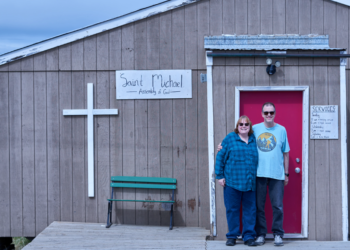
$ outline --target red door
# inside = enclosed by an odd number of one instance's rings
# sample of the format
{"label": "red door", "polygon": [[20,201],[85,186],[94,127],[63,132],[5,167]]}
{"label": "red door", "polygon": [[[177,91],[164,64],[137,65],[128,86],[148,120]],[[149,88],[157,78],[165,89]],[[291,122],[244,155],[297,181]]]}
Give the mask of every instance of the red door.
{"label": "red door", "polygon": [[[302,219],[301,215],[302,205],[302,125],[302,99],[303,95],[302,91],[256,91],[252,92],[248,91],[240,91],[240,115],[247,115],[251,120],[253,124],[262,123],[263,119],[261,115],[262,104],[266,102],[271,102],[275,104],[276,110],[275,122],[285,127],[286,128],[290,149],[289,174],[290,172],[289,183],[285,188],[284,195],[284,226],[285,233],[301,233],[301,225]],[[271,233],[272,219],[272,210],[270,201],[268,195],[265,208],[268,232]],[[296,167],[300,169],[300,173],[295,172]],[[298,164],[296,158],[300,159]]]}

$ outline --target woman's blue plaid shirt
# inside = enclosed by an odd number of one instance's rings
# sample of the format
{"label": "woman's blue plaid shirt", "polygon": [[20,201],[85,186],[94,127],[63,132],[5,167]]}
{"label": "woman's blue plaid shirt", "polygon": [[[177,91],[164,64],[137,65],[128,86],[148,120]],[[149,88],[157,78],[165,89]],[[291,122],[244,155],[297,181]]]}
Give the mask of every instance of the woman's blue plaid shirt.
{"label": "woman's blue plaid shirt", "polygon": [[241,140],[239,136],[234,131],[226,136],[222,143],[222,149],[217,153],[216,160],[215,169],[216,179],[220,179],[225,178],[226,185],[240,191],[250,191],[248,190],[256,191],[256,178],[258,159],[258,154],[255,136],[253,134],[249,136],[248,144]]}

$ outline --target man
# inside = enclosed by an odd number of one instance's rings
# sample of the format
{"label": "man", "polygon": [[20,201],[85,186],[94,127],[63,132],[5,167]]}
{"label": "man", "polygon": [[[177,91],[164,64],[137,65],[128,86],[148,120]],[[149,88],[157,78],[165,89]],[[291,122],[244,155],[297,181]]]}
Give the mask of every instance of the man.
{"label": "man", "polygon": [[272,231],[274,235],[274,246],[283,246],[283,241],[282,239],[284,234],[283,225],[283,204],[284,186],[288,184],[289,178],[289,174],[288,170],[289,164],[289,147],[286,129],[282,126],[274,122],[276,111],[273,103],[268,102],[263,104],[262,109],[262,117],[264,118],[264,122],[253,126],[254,133],[257,143],[259,158],[257,171],[256,186],[257,190],[256,195],[257,212],[256,229],[257,237],[256,242],[259,246],[264,244],[267,231],[265,213],[265,204],[266,200],[267,186],[269,187],[269,194],[273,211],[273,218]]}
{"label": "man", "polygon": [[[259,159],[258,162],[256,184],[256,194],[257,216],[255,229],[257,234],[256,245],[262,245],[265,243],[265,239],[267,232],[265,213],[265,204],[266,200],[267,186],[269,187],[269,194],[273,211],[273,218],[272,231],[274,235],[274,246],[283,246],[283,241],[282,239],[284,234],[283,225],[283,204],[284,186],[288,184],[289,178],[289,174],[288,170],[289,164],[289,146],[286,129],[282,126],[274,122],[276,114],[275,106],[272,102],[263,103],[262,110],[262,117],[264,118],[264,122],[253,126],[254,134],[256,138]],[[222,148],[219,143],[218,150]]]}

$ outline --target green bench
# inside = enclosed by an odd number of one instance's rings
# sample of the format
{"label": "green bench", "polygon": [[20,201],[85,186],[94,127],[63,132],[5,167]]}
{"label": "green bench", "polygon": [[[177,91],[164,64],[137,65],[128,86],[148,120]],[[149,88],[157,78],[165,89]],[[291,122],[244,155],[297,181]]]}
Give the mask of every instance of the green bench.
{"label": "green bench", "polygon": [[[108,206],[107,223],[106,228],[109,228],[112,224],[112,209],[113,201],[136,202],[148,202],[167,203],[171,203],[170,216],[170,223],[169,230],[172,230],[173,226],[173,206],[175,201],[174,198],[174,194],[176,187],[176,179],[171,178],[149,177],[144,177],[122,176],[112,176],[110,185],[112,189],[111,193],[111,197],[108,201]],[[114,188],[124,188],[147,189],[165,189],[172,190],[172,200],[168,201],[162,200],[157,201],[151,200],[134,200],[118,199],[114,199]]]}

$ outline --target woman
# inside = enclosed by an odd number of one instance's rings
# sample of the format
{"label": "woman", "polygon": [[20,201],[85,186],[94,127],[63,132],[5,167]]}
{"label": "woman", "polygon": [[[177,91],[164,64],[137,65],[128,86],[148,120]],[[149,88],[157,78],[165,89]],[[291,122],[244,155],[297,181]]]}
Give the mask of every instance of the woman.
{"label": "woman", "polygon": [[227,239],[226,246],[235,246],[237,237],[241,235],[240,226],[240,207],[242,202],[243,210],[243,214],[242,218],[243,226],[243,231],[242,236],[245,245],[252,246],[256,246],[254,239],[256,235],[254,228],[256,219],[256,175],[258,160],[258,155],[255,136],[253,135],[252,124],[247,116],[241,116],[239,119],[233,132],[226,136],[222,143],[222,148],[218,153],[216,159],[215,171],[219,184],[224,187],[224,199],[226,210],[226,214],[229,231],[226,235]]}

